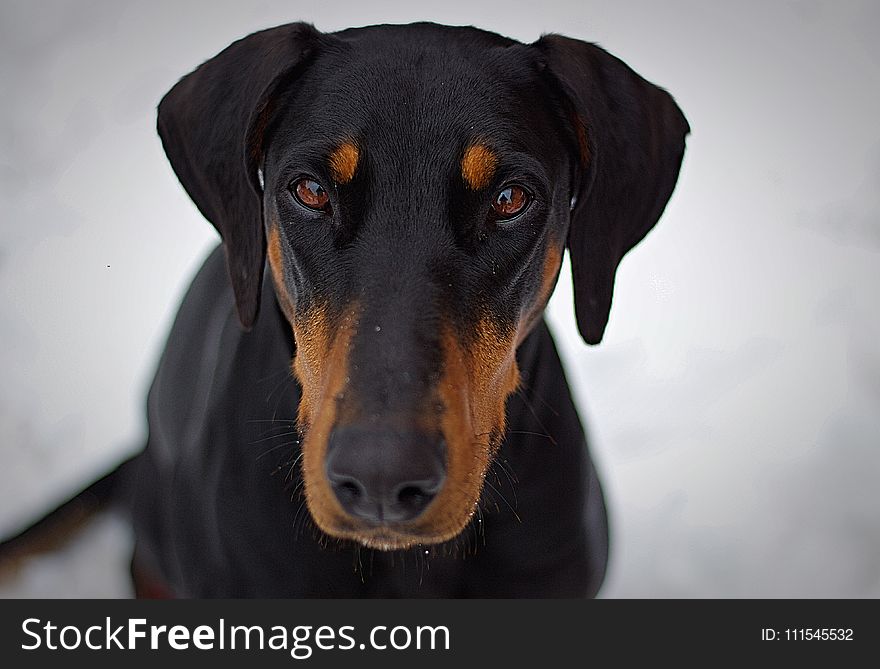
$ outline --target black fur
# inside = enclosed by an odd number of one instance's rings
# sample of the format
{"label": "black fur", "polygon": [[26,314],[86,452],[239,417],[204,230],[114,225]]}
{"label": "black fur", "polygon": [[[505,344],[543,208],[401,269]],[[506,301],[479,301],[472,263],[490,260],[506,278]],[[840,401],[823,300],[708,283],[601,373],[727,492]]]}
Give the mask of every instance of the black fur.
{"label": "black fur", "polygon": [[[327,538],[310,523],[300,492],[296,414],[301,389],[288,370],[297,347],[264,274],[267,226],[279,223],[287,287],[298,315],[323,305],[336,325],[344,321],[346,304],[359,304],[359,327],[351,355],[351,380],[364,414],[410,416],[425,408],[441,370],[440,332],[448,328],[468,347],[477,321],[487,313],[500,329],[521,327],[525,313],[543,308],[542,273],[547,255],[567,242],[572,258],[578,326],[586,342],[598,343],[606,325],[617,263],[657,221],[675,185],[688,126],[671,97],[596,46],[551,34],[528,46],[481,30],[421,24],[354,29],[326,35],[305,24],[290,24],[241,39],[176,84],[159,106],[159,130],[169,159],[186,190],[222,236],[232,291],[225,285],[222,255],[215,251],[195,281],[174,326],[149,399],[150,442],[141,462],[134,505],[137,574],[156,579],[177,596],[593,596],[601,583],[607,556],[607,527],[602,494],[552,340],[540,318],[516,352],[523,383],[507,404],[507,431],[483,492],[481,511],[458,537],[445,544],[384,553]],[[344,137],[356,138],[365,148],[352,181],[328,187],[332,214],[308,211],[290,196],[289,185],[304,173],[332,185],[325,158]],[[462,181],[459,162],[464,149],[476,140],[491,145],[499,160],[488,187],[475,190]],[[498,224],[487,214],[497,189],[512,182],[526,186],[534,201],[514,223]]]}

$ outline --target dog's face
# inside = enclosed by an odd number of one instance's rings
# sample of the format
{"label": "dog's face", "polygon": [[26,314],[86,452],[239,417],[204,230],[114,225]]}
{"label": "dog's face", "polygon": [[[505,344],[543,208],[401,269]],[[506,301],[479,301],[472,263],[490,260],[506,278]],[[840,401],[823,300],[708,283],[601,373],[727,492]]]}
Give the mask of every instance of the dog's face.
{"label": "dog's face", "polygon": [[322,530],[381,547],[443,541],[459,533],[475,509],[490,458],[504,432],[506,398],[518,385],[515,349],[543,309],[559,270],[568,219],[571,175],[562,122],[551,105],[540,104],[551,92],[521,52],[500,49],[488,58],[486,45],[456,45],[457,32],[400,43],[379,31],[342,49],[318,55],[286,97],[265,142],[263,205],[272,275],[297,341],[294,369],[303,389],[298,421],[304,432],[303,471],[309,508]]}
{"label": "dog's face", "polygon": [[[223,234],[242,321],[252,323],[262,266],[267,257],[278,300],[292,328],[297,348],[292,368],[302,388],[298,419],[303,435],[302,470],[309,509],[318,526],[328,534],[384,549],[445,541],[460,533],[474,513],[490,461],[504,434],[506,400],[519,383],[515,351],[540,316],[554,286],[567,241],[580,279],[579,326],[589,342],[602,338],[616,263],[658,218],[675,181],[687,126],[671,99],[593,45],[550,37],[530,47],[481,31],[425,25],[373,27],[327,36],[298,24],[265,31],[238,42],[178,84],[160,106],[160,131],[174,168],[198,205]],[[623,86],[619,96],[635,110],[602,97],[598,87]],[[635,149],[614,134],[633,121]],[[622,199],[619,212],[595,211],[607,197]],[[570,229],[574,204],[582,222],[584,242]],[[193,136],[212,114],[220,129],[202,130],[202,147]],[[607,158],[609,175],[598,167],[605,150],[622,154]],[[238,144],[219,138],[224,131],[239,137]],[[622,161],[633,164],[628,174],[613,166]]]}

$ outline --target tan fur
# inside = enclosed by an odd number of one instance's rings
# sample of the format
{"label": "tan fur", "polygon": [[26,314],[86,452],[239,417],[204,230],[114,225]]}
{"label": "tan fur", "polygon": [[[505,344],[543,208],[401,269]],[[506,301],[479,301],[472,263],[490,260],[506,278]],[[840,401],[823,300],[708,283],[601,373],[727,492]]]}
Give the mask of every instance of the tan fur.
{"label": "tan fur", "polygon": [[324,461],[330,434],[337,421],[336,410],[339,397],[343,394],[348,383],[348,363],[352,336],[356,329],[356,308],[349,307],[345,311],[340,325],[333,331],[329,326],[323,310],[316,309],[303,324],[299,322],[294,326],[297,339],[297,353],[294,362],[294,371],[303,388],[299,411],[299,424],[307,428],[302,446],[302,467],[307,505],[317,525],[328,534],[340,536],[339,527],[346,522],[344,512],[331,489],[324,472]]}
{"label": "tan fur", "polygon": [[487,147],[481,144],[475,144],[468,147],[465,151],[461,161],[461,173],[464,180],[472,190],[480,190],[488,186],[494,175],[498,162],[497,156]]}
{"label": "tan fur", "polygon": [[519,384],[519,371],[516,363],[512,332],[505,331],[487,317],[482,319],[476,327],[472,345],[465,347],[458,336],[448,330],[443,336],[444,370],[437,391],[445,407],[440,421],[447,446],[447,484],[419,520],[418,526],[429,532],[433,542],[445,541],[460,533],[475,512],[487,471],[497,445],[490,442],[491,435],[504,434],[506,400]]}
{"label": "tan fur", "polygon": [[276,294],[280,305],[288,321],[292,322],[294,317],[294,310],[293,301],[288,291],[284,279],[283,258],[281,247],[280,233],[277,224],[273,224],[269,229],[267,247],[267,254]]}
{"label": "tan fur", "polygon": [[535,300],[526,311],[517,329],[516,346],[520,344],[531,331],[540,318],[557,283],[563,257],[563,246],[550,237],[543,263],[541,284]]}
{"label": "tan fur", "polygon": [[332,152],[329,158],[329,166],[334,179],[339,184],[346,184],[352,180],[357,169],[359,158],[359,151],[357,147],[354,143],[348,141],[343,143]]}
{"label": "tan fur", "polygon": [[488,317],[481,320],[474,333],[472,345],[465,347],[450,330],[443,335],[444,372],[435,391],[445,410],[426,419],[441,430],[447,443],[447,483],[422,515],[412,524],[388,527],[367,527],[345,513],[332,491],[323,469],[329,434],[340,419],[336,401],[346,388],[348,358],[353,326],[351,320],[338,330],[329,349],[319,392],[308,392],[306,386],[315,383],[314,376],[307,368],[312,351],[298,352],[297,375],[305,385],[300,417],[310,425],[303,446],[303,469],[307,502],[316,524],[330,536],[355,540],[364,545],[385,550],[408,548],[413,545],[444,542],[459,534],[475,512],[495,444],[490,443],[490,435],[504,433],[506,399],[519,384],[519,372],[515,361],[514,333],[501,328]]}

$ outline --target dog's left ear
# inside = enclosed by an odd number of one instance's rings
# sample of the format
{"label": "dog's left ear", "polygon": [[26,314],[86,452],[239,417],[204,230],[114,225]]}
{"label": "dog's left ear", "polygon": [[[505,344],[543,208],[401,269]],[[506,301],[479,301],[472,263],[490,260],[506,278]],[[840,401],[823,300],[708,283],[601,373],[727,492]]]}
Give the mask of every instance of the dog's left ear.
{"label": "dog's left ear", "polygon": [[261,187],[258,176],[261,159],[263,136],[271,119],[273,95],[309,61],[318,40],[327,37],[308,24],[293,23],[255,33],[237,41],[178,82],[159,103],[157,127],[167,156],[178,178],[200,211],[217,229],[223,240],[239,318],[244,328],[250,328],[257,319],[266,245],[261,212]]}
{"label": "dog's left ear", "polygon": [[572,266],[576,314],[579,330],[586,343],[595,344],[601,341],[609,315],[616,269],[622,257],[646,235],[660,217],[676,183],[690,126],[669,93],[642,78],[621,61],[595,45],[557,35],[546,35],[533,45],[540,51],[542,62],[560,89],[578,146],[579,169],[573,196],[573,208],[568,240]]}

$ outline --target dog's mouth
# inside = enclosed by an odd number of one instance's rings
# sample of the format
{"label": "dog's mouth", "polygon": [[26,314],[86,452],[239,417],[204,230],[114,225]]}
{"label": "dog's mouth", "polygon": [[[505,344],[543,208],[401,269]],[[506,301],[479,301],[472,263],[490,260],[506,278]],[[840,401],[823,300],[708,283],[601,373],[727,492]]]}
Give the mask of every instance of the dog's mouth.
{"label": "dog's mouth", "polygon": [[453,538],[460,532],[453,532],[448,534],[437,534],[404,524],[380,524],[374,525],[366,521],[358,522],[352,522],[346,518],[338,520],[335,524],[328,526],[318,525],[326,534],[339,539],[351,540],[367,548],[385,551],[409,549],[418,546],[438,544]]}

